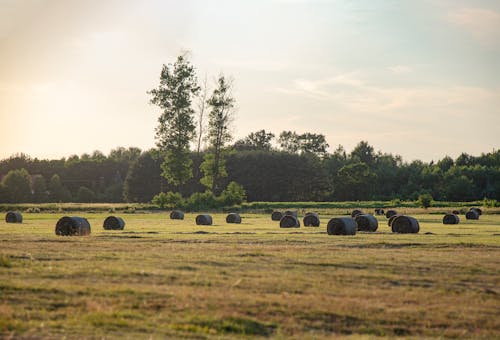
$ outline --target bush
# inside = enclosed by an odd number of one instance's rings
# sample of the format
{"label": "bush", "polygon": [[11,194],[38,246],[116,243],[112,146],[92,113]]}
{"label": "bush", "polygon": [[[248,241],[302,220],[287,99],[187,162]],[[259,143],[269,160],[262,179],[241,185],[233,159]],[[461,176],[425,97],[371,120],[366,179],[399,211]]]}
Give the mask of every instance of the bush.
{"label": "bush", "polygon": [[179,193],[174,192],[170,192],[166,193],[162,192],[153,197],[152,202],[153,204],[157,205],[160,209],[164,209],[165,207],[174,208],[180,208],[184,205],[184,201],[181,194]]}
{"label": "bush", "polygon": [[426,208],[426,209],[432,205],[433,198],[429,193],[426,193],[419,195],[418,200],[419,205],[422,207]]}
{"label": "bush", "polygon": [[195,193],[190,196],[186,203],[186,205],[189,210],[196,211],[210,209],[217,208],[219,204],[218,204],[217,200],[211,191],[206,191],[202,193]]}
{"label": "bush", "polygon": [[246,198],[246,193],[243,187],[237,183],[233,181],[234,182],[230,182],[226,189],[220,194],[219,200],[223,206],[228,206],[239,205],[243,203]]}

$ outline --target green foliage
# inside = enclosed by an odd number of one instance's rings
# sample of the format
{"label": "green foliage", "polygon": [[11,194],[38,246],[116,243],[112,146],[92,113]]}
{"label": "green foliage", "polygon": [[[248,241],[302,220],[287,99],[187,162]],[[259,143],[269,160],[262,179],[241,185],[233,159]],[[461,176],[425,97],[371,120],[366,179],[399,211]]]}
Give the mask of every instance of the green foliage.
{"label": "green foliage", "polygon": [[159,207],[161,209],[163,209],[167,207],[170,208],[179,208],[183,206],[184,206],[184,201],[181,194],[179,193],[174,192],[170,192],[166,193],[162,192],[153,197],[152,203]]}
{"label": "green foliage", "polygon": [[337,178],[333,185],[334,187],[335,198],[342,200],[361,200],[365,197],[369,197],[372,193],[373,183],[376,179],[376,174],[372,172],[366,163],[358,162],[343,166],[338,172]]}
{"label": "green foliage", "polygon": [[210,190],[218,185],[215,184],[216,178],[219,180],[228,176],[226,169],[226,162],[223,156],[220,158],[217,164],[217,169],[216,166],[215,154],[211,153],[204,154],[204,160],[200,166],[203,176],[200,180],[200,183]]}
{"label": "green foliage", "polygon": [[195,137],[194,111],[191,106],[193,97],[196,96],[200,89],[198,85],[194,67],[189,62],[184,56],[179,56],[175,64],[163,65],[160,77],[160,83],[159,87],[150,91],[151,99],[151,103],[159,106],[163,111],[158,120],[158,125],[156,129],[156,143],[159,149],[165,157],[162,167],[162,175],[166,178],[168,182],[174,185],[179,185],[184,183],[192,177],[192,164],[189,157],[189,144]]}
{"label": "green foliage", "polygon": [[429,193],[426,193],[419,195],[418,200],[419,205],[422,207],[427,208],[431,206],[432,205],[433,197]]}
{"label": "green foliage", "polygon": [[483,200],[483,206],[491,208],[494,208],[500,206],[500,203],[495,199],[489,199],[485,197]]}
{"label": "green foliage", "polygon": [[253,132],[243,139],[237,141],[234,145],[234,149],[241,151],[247,151],[251,150],[256,151],[270,151],[272,147],[271,140],[276,136],[272,133],[268,133],[263,129],[256,132]]}
{"label": "green foliage", "polygon": [[49,201],[48,200],[48,191],[45,179],[42,175],[38,175],[33,177],[33,194],[34,202],[40,203]]}
{"label": "green foliage", "polygon": [[49,182],[48,188],[49,190],[49,200],[53,202],[69,202],[71,199],[71,195],[69,191],[66,187],[62,185],[59,174],[54,174],[51,178]]}
{"label": "green foliage", "polygon": [[187,199],[186,204],[187,209],[194,211],[206,210],[211,209],[218,208],[219,204],[216,198],[211,191],[208,190],[202,193],[194,193]]}
{"label": "green foliage", "polygon": [[77,196],[77,201],[83,203],[89,203],[95,201],[95,193],[90,189],[84,186],[82,186],[78,189]]}
{"label": "green foliage", "polygon": [[13,170],[9,171],[2,181],[2,184],[10,202],[31,202],[33,198],[30,186],[30,175],[26,169],[22,168],[23,169]]}
{"label": "green foliage", "polygon": [[237,183],[233,181],[234,182],[230,182],[226,189],[220,194],[219,200],[224,206],[228,206],[239,205],[245,201],[246,197],[246,193],[243,187]]}
{"label": "green foliage", "polygon": [[282,150],[286,152],[293,153],[312,153],[318,156],[323,157],[327,155],[327,149],[329,146],[324,135],[311,133],[298,134],[294,131],[284,131],[280,134],[278,142]]}

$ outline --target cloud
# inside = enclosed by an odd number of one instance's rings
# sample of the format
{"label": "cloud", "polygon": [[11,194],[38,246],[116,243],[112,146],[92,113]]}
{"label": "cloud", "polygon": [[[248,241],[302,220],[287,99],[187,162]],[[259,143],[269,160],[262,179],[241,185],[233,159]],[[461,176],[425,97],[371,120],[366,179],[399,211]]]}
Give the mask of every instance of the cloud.
{"label": "cloud", "polygon": [[411,67],[404,65],[395,65],[388,68],[392,73],[399,74],[405,74],[413,72],[413,70]]}
{"label": "cloud", "polygon": [[447,17],[448,21],[462,28],[482,43],[489,45],[500,45],[500,12],[488,9],[480,8],[459,8],[449,12]]}

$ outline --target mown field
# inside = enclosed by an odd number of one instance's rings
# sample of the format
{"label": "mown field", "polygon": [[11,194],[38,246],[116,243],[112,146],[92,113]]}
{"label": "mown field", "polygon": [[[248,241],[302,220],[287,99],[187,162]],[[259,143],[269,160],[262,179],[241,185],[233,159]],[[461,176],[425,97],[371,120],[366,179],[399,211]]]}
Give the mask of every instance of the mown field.
{"label": "mown field", "polygon": [[384,336],[417,338],[426,337],[500,338],[500,215],[483,214],[479,221],[466,221],[462,214],[459,226],[442,225],[442,215],[409,209],[411,213],[420,220],[420,234],[406,235],[391,234],[385,217],[379,216],[379,230],[375,233],[359,233],[354,236],[327,236],[325,223],[333,215],[322,211],[320,228],[280,229],[268,214],[242,214],[242,225],[227,225],[223,214],[214,214],[214,226],[195,226],[193,214],[187,214],[184,221],[171,221],[166,212],[122,214],[127,224],[124,231],[107,231],[102,228],[103,219],[110,213],[76,213],[88,219],[92,226],[92,235],[85,237],[59,237],[53,232],[60,213],[24,214],[24,224],[6,224],[2,217],[0,224],[0,338],[27,338],[213,338],[258,337],[312,339],[335,336],[362,337]]}

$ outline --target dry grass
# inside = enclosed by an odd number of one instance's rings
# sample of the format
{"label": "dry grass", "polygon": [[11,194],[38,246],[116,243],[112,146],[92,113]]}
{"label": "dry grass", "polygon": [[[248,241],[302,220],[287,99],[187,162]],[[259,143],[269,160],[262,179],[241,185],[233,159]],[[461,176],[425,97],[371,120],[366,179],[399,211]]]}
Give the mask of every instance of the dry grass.
{"label": "dry grass", "polygon": [[225,224],[225,214],[214,214],[214,226],[195,226],[195,214],[186,214],[184,221],[170,220],[167,213],[123,215],[126,225],[124,231],[106,231],[101,227],[106,214],[85,214],[92,226],[92,235],[87,237],[58,237],[53,233],[59,214],[24,214],[25,223],[16,225],[0,222],[0,337],[143,338],[188,337],[193,338],[275,337],[318,338],[337,336],[374,336],[500,338],[500,237],[500,215],[483,215],[479,221],[464,221],[457,225],[442,225],[442,215],[418,215],[422,228],[418,235],[395,235],[391,233],[384,217],[378,217],[380,225],[377,233],[359,233],[355,236],[326,236],[327,216],[322,216],[322,225],[318,228],[282,229],[266,215],[242,214],[242,225]]}

